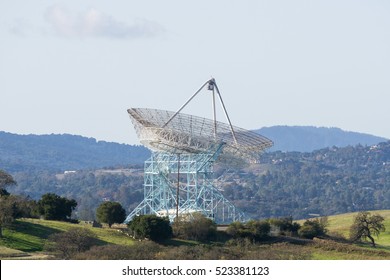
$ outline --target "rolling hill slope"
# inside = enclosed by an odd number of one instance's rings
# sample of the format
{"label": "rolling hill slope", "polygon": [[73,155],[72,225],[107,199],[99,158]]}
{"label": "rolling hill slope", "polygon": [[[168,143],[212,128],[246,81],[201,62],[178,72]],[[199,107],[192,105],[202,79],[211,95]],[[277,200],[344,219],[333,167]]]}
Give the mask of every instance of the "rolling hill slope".
{"label": "rolling hill slope", "polygon": [[308,126],[274,126],[270,127],[265,127],[254,131],[274,141],[274,145],[269,151],[286,151],[311,152],[320,149],[334,146],[339,147],[354,146],[359,144],[364,146],[366,145],[370,146],[378,143],[387,141],[388,139],[367,134],[354,132],[345,131],[338,128],[331,128]]}
{"label": "rolling hill slope", "polygon": [[143,146],[129,145],[99,141],[93,138],[65,134],[61,135],[20,135],[4,132],[0,132],[0,168],[9,172],[30,171],[44,170],[49,171],[60,171],[99,168],[103,167],[143,163],[150,155],[150,151]]}
{"label": "rolling hill slope", "polygon": [[[49,235],[55,233],[68,230],[72,228],[88,228],[94,232],[102,245],[110,244],[125,245],[131,246],[137,242],[120,232],[114,229],[102,228],[91,228],[90,225],[80,224],[78,225],[55,221],[46,221],[35,219],[20,219],[9,229],[5,230],[5,238],[0,239],[0,259],[44,259],[54,257],[44,251],[44,245]],[[342,260],[366,260],[377,259],[390,260],[390,210],[382,210],[380,211],[371,211],[371,213],[379,214],[385,218],[386,232],[382,232],[378,238],[376,238],[377,248],[372,248],[366,244],[354,245],[343,242],[341,243],[329,240],[317,240],[306,242],[301,242],[300,245],[284,243],[266,244],[260,245],[262,251],[266,252],[281,259],[301,259],[299,258],[321,260],[327,259]],[[348,213],[329,217],[329,224],[328,229],[331,234],[343,235],[348,238],[347,233],[356,213]],[[194,246],[193,243],[180,242],[181,246],[172,248],[173,251],[182,250],[180,247]],[[267,259],[268,253],[264,253],[259,257]],[[169,246],[164,249],[160,247],[161,250],[169,250]],[[270,253],[277,251],[276,256]],[[244,250],[251,250],[250,246]],[[218,247],[227,245],[218,244]],[[229,251],[230,246],[225,247]]]}

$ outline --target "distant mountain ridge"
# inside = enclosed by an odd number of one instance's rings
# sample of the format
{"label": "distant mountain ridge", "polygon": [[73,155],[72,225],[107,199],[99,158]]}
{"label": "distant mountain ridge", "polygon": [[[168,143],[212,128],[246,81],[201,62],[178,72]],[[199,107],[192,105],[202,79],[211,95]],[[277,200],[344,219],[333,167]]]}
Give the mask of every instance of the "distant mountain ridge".
{"label": "distant mountain ridge", "polygon": [[388,139],[363,133],[345,131],[339,128],[332,128],[308,126],[274,126],[270,127],[264,127],[254,131],[270,139],[274,142],[274,146],[268,151],[308,152],[333,146],[340,147],[353,146],[358,145],[369,146],[388,141]]}
{"label": "distant mountain ridge", "polygon": [[141,164],[149,157],[150,151],[146,148],[142,146],[121,144],[102,141],[96,141],[96,139],[73,135],[66,134],[36,135],[21,135],[4,132],[0,132],[0,168],[10,172],[43,170],[54,171],[59,171],[85,169],[98,168],[130,164]]}
{"label": "distant mountain ridge", "polygon": [[[101,141],[91,138],[68,134],[34,135],[21,135],[0,131],[0,168],[9,172],[39,171],[41,170],[56,171],[92,169],[133,164],[141,164],[150,156],[150,152],[147,148],[137,145],[130,145]],[[355,132],[347,132],[337,128],[329,128],[305,126],[274,126],[254,130],[270,139],[276,144],[268,151],[288,151],[307,152],[333,146],[341,147],[358,145],[369,146],[388,140],[384,138]]]}

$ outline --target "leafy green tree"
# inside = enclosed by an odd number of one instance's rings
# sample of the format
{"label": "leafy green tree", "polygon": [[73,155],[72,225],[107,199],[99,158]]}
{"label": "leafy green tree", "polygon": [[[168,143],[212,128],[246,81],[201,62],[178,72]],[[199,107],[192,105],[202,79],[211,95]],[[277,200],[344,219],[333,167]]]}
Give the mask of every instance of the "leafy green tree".
{"label": "leafy green tree", "polygon": [[0,188],[3,188],[9,185],[15,185],[16,183],[11,175],[2,170],[0,170]]}
{"label": "leafy green tree", "polygon": [[251,234],[252,238],[258,241],[262,240],[269,236],[270,231],[271,227],[269,222],[264,220],[262,221],[256,221],[252,220],[248,222],[247,222],[246,226]]}
{"label": "leafy green tree", "polygon": [[50,220],[69,221],[73,210],[77,207],[77,202],[73,199],[68,199],[57,195],[53,193],[48,193],[43,195],[37,203],[37,210],[39,215],[43,216],[45,220]]}
{"label": "leafy green tree", "polygon": [[234,238],[245,239],[251,240],[249,241],[253,242],[260,241],[268,237],[270,232],[271,226],[269,222],[265,220],[260,221],[258,220],[251,220],[246,223],[234,222],[230,224],[226,232]]}
{"label": "leafy green tree", "polygon": [[46,250],[54,252],[59,254],[60,258],[65,259],[69,259],[78,253],[84,252],[90,249],[92,246],[97,244],[96,236],[93,232],[88,229],[84,228],[72,228],[65,232],[57,233],[50,235],[48,239],[48,242],[45,246]]}
{"label": "leafy green tree", "polygon": [[187,217],[180,219],[182,220],[177,221],[173,224],[174,236],[180,237],[180,238],[193,240],[200,241],[208,241],[212,240],[216,237],[216,233],[217,229],[216,224],[212,220],[207,218],[200,213],[193,213],[191,217]]}
{"label": "leafy green tree", "polygon": [[318,219],[306,220],[302,226],[299,230],[299,235],[304,238],[312,239],[315,237],[321,236],[325,235],[325,234],[327,230],[326,228],[327,224],[327,218],[325,219]]}
{"label": "leafy green tree", "polygon": [[16,185],[16,182],[11,175],[0,169],[0,239],[3,235],[3,228],[10,225],[14,220],[17,216],[18,211],[17,204],[14,198],[12,198],[9,192],[4,187],[11,185]]}
{"label": "leafy green tree", "polygon": [[161,241],[172,237],[172,228],[169,221],[168,217],[159,217],[155,215],[141,215],[139,216],[135,216],[131,222],[128,225],[129,230],[133,233],[134,238],[141,239],[147,238],[154,241]]}
{"label": "leafy green tree", "polygon": [[280,230],[280,234],[283,235],[293,235],[293,236],[298,234],[298,230],[300,229],[300,225],[296,222],[293,222],[293,220],[292,216],[288,216],[288,217],[279,218],[275,219],[271,219],[269,220],[270,224],[276,227]]}
{"label": "leafy green tree", "polygon": [[245,232],[246,230],[244,224],[238,221],[235,221],[230,224],[227,229],[226,232],[234,238],[239,238],[243,237],[244,230]]}
{"label": "leafy green tree", "polygon": [[3,237],[3,228],[9,226],[14,220],[16,209],[16,205],[7,197],[0,197],[0,238]]}
{"label": "leafy green tree", "polygon": [[11,185],[15,185],[16,183],[11,175],[2,170],[0,170],[0,197],[7,196],[11,195],[10,194],[5,188],[7,186]]}
{"label": "leafy green tree", "polygon": [[33,213],[36,207],[35,201],[19,196],[9,194],[9,195],[0,196],[0,237],[4,236],[3,235],[3,228],[8,226],[12,224],[16,218],[26,217],[30,218],[31,217],[35,217]]}
{"label": "leafy green tree", "polygon": [[371,212],[359,212],[355,217],[352,225],[350,228],[350,239],[353,241],[357,241],[363,239],[369,239],[374,247],[376,246],[375,241],[373,236],[379,236],[380,232],[385,232],[384,219],[381,215],[377,214],[371,215]]}
{"label": "leafy green tree", "polygon": [[121,205],[120,203],[107,201],[108,202],[104,202],[97,208],[96,215],[98,222],[103,223],[107,223],[110,227],[115,223],[121,223],[125,220],[126,216],[126,214],[125,210]]}
{"label": "leafy green tree", "polygon": [[11,195],[10,194],[6,189],[0,188],[0,197],[3,197]]}

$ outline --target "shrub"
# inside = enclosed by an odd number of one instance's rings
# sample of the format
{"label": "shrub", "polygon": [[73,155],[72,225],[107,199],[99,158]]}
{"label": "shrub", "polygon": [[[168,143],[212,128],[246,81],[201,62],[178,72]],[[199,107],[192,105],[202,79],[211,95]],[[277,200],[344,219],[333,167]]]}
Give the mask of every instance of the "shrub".
{"label": "shrub", "polygon": [[252,220],[244,224],[239,222],[234,222],[230,224],[227,230],[227,233],[231,235],[233,238],[248,239],[252,240],[253,241],[260,241],[265,239],[268,238],[271,228],[271,226],[269,222],[265,220],[261,221]]}
{"label": "shrub", "polygon": [[322,223],[320,219],[317,219],[313,220],[306,220],[303,225],[299,230],[299,235],[304,238],[312,239],[315,237],[317,237],[325,235],[326,231],[326,224],[327,224],[323,218]]}
{"label": "shrub", "polygon": [[97,244],[96,235],[91,231],[87,229],[83,228],[73,228],[65,232],[57,233],[49,236],[48,241],[45,246],[47,251],[51,251],[58,254],[60,258],[65,259],[69,259],[78,253],[83,252],[89,249],[94,245]]}
{"label": "shrub", "polygon": [[245,237],[243,236],[247,234],[244,234],[244,233],[246,229],[243,223],[239,222],[240,221],[235,221],[230,224],[227,229],[226,232],[234,238],[236,238],[234,239]]}
{"label": "shrub", "polygon": [[134,238],[139,239],[144,239],[146,238],[155,241],[161,241],[172,237],[172,228],[169,221],[167,217],[162,218],[155,215],[142,215],[138,216],[135,216],[132,221],[127,225]]}
{"label": "shrub", "polygon": [[290,215],[289,217],[280,218],[272,219],[269,220],[270,224],[278,228],[280,235],[295,236],[298,234],[298,230],[300,229],[300,225],[298,223],[294,222],[293,223],[293,219]]}
{"label": "shrub", "polygon": [[207,218],[199,213],[193,213],[192,218],[187,221],[180,220],[175,222],[173,225],[174,236],[180,238],[198,241],[208,241],[216,239],[216,229],[217,231],[216,225],[212,220]]}
{"label": "shrub", "polygon": [[271,227],[269,222],[267,221],[249,221],[247,224],[249,231],[253,237],[256,241],[260,241],[268,237],[270,232]]}

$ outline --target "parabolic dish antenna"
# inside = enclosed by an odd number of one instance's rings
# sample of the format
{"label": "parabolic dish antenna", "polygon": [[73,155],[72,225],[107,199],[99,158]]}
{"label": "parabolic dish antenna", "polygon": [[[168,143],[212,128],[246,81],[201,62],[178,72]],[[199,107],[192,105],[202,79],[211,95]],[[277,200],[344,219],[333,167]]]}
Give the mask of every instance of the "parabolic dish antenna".
{"label": "parabolic dish antenna", "polygon": [[[127,109],[141,143],[152,150],[152,156],[144,163],[144,199],[126,218],[125,223],[130,222],[135,216],[145,214],[152,214],[169,217],[172,222],[180,217],[188,218],[194,213],[198,212],[219,223],[225,224],[230,221],[242,221],[246,219],[245,214],[233,205],[214,184],[213,171],[213,163],[222,156],[228,159],[236,158],[251,161],[258,161],[261,152],[265,149],[272,146],[272,141],[256,133],[232,125],[214,78],[204,84],[177,112],[162,110],[142,108],[135,108]],[[213,120],[187,114],[181,113],[182,109],[206,86],[208,90],[212,92]],[[216,94],[222,106],[227,123],[216,121]]]}
{"label": "parabolic dish antenna", "polygon": [[[255,132],[232,126],[217,86],[214,79],[210,79],[176,112],[162,110],[143,108],[132,108],[127,110],[134,125],[137,135],[141,143],[153,151],[165,152],[178,154],[185,153],[195,154],[200,153],[212,153],[223,146],[223,154],[250,160],[251,161],[258,161],[260,154],[263,150],[272,146],[273,142],[265,137],[260,135]],[[181,110],[208,84],[208,89],[212,91],[213,95],[214,120],[181,113]],[[220,122],[215,119],[216,114],[215,109],[215,90],[216,90],[225,114],[228,124]]]}

